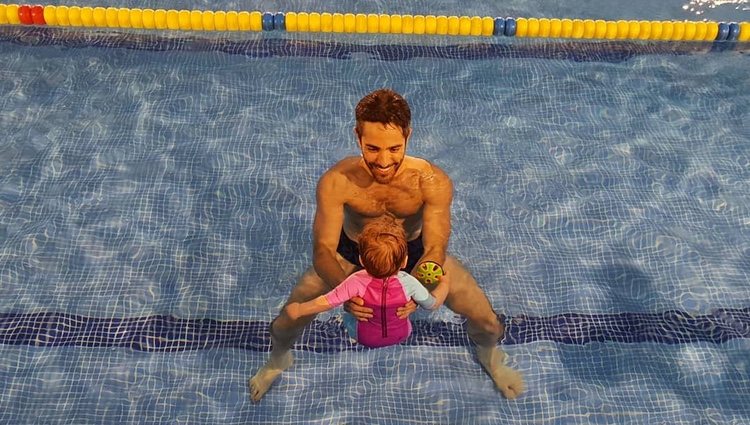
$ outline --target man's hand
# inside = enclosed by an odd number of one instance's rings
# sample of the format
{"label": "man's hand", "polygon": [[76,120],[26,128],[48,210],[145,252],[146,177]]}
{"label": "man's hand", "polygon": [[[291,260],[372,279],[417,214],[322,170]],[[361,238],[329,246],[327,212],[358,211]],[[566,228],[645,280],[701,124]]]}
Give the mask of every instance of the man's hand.
{"label": "man's hand", "polygon": [[404,307],[399,307],[396,312],[397,316],[401,319],[405,319],[409,317],[413,313],[417,310],[417,305],[411,298]]}
{"label": "man's hand", "polygon": [[347,301],[344,305],[344,309],[355,317],[359,321],[367,321],[373,317],[373,310],[368,307],[364,307],[364,300],[360,297],[354,297]]}
{"label": "man's hand", "polygon": [[[355,317],[358,321],[366,321],[373,317],[373,309],[364,306],[364,300],[359,297],[354,297],[344,304],[344,309]],[[396,312],[397,316],[401,319],[406,319],[417,310],[417,305],[413,300],[409,300],[403,307],[399,307]]]}

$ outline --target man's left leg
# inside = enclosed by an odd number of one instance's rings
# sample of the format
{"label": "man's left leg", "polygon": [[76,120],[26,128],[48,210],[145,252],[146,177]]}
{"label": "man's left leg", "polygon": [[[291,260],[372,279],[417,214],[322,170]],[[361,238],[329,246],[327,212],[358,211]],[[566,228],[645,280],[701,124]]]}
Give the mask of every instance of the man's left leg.
{"label": "man's left leg", "polygon": [[504,365],[505,355],[497,346],[498,341],[504,333],[504,327],[499,321],[486,296],[468,270],[454,258],[448,255],[444,266],[446,273],[450,279],[451,288],[446,300],[446,305],[453,311],[467,318],[467,328],[470,339],[475,343],[479,362],[492,379],[496,386],[506,398],[514,399],[524,391],[524,382],[520,373]]}

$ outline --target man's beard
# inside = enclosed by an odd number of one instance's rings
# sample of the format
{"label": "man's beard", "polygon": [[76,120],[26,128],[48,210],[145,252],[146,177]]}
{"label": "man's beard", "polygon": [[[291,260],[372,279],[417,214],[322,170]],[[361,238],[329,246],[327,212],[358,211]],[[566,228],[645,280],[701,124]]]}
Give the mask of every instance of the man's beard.
{"label": "man's beard", "polygon": [[381,168],[374,164],[368,162],[368,166],[374,179],[377,183],[384,184],[390,183],[393,179],[399,168],[402,162],[398,162],[388,167],[386,175],[381,173]]}

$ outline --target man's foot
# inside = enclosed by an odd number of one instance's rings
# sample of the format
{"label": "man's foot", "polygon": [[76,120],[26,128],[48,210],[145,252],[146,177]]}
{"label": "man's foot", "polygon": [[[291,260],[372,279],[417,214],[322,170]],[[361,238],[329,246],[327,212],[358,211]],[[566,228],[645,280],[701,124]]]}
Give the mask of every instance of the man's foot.
{"label": "man's foot", "polygon": [[264,366],[263,365],[249,381],[250,396],[253,402],[258,402],[262,398],[279,375],[286,369],[292,365],[293,359],[292,353],[288,351],[277,359],[271,356]]}
{"label": "man's foot", "polygon": [[504,365],[506,354],[496,347],[483,347],[477,346],[477,353],[479,362],[491,377],[496,386],[507,399],[514,399],[524,391],[524,382],[520,373]]}

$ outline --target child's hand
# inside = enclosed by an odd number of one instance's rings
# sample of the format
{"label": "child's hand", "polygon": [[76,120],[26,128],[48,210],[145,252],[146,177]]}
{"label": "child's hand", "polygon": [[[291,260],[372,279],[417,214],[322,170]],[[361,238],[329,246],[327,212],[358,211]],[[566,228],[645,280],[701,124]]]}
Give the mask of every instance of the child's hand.
{"label": "child's hand", "polygon": [[300,310],[300,303],[296,302],[291,302],[285,307],[285,311],[288,316],[293,320],[297,320],[301,317]]}

